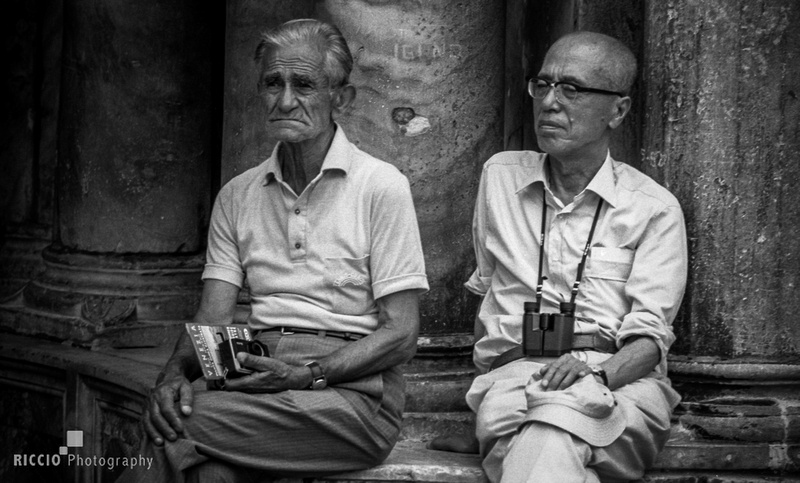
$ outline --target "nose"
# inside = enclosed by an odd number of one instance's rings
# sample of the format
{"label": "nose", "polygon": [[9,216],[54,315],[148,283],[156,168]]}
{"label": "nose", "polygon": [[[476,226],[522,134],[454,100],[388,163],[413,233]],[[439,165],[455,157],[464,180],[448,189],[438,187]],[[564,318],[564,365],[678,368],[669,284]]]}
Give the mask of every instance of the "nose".
{"label": "nose", "polygon": [[288,84],[283,87],[279,99],[279,108],[284,111],[289,111],[293,109],[297,104],[297,100],[292,88],[291,85]]}
{"label": "nose", "polygon": [[561,101],[558,94],[558,87],[553,86],[548,89],[547,93],[544,98],[540,101],[543,108],[550,110],[550,109],[559,108],[561,105]]}

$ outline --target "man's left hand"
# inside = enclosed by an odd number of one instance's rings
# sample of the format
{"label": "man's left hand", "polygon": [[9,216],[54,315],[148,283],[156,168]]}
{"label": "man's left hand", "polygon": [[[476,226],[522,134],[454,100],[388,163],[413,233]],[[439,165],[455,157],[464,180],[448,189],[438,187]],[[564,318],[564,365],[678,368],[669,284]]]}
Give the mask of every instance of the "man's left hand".
{"label": "man's left hand", "polygon": [[293,389],[304,389],[310,385],[311,374],[308,368],[303,366],[292,366],[274,358],[257,356],[239,351],[237,358],[241,365],[254,370],[253,374],[226,381],[225,389],[229,391],[236,391],[252,393],[273,393]]}
{"label": "man's left hand", "polygon": [[569,354],[564,354],[557,360],[541,368],[538,374],[541,378],[541,384],[547,390],[562,390],[568,388],[575,382],[581,378],[592,372],[588,365]]}

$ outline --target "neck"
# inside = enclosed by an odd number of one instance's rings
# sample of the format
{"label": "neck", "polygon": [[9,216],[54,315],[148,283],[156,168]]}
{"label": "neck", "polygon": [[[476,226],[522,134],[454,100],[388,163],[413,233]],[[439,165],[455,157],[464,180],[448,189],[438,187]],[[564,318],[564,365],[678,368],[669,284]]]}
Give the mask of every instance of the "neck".
{"label": "neck", "polygon": [[284,180],[291,186],[298,196],[319,173],[334,136],[336,129],[330,129],[316,138],[295,143],[283,142],[278,152],[278,160],[280,164]]}
{"label": "neck", "polygon": [[548,154],[548,166],[550,178],[550,187],[554,195],[565,205],[571,203],[577,195],[585,189],[597,173],[605,161],[605,155],[588,163],[585,159],[577,161],[562,161]]}

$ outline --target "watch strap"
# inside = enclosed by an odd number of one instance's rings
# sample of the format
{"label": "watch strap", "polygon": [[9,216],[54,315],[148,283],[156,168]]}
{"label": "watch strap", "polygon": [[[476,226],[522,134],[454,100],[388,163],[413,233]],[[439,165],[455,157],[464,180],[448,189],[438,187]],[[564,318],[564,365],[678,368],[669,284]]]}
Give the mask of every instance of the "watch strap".
{"label": "watch strap", "polygon": [[323,389],[327,386],[327,382],[326,377],[320,365],[315,361],[304,364],[311,370],[312,376],[312,381],[309,389],[315,390],[319,390]]}
{"label": "watch strap", "polygon": [[590,368],[593,374],[601,378],[604,386],[608,387],[608,379],[606,371],[600,366],[598,365],[591,365]]}

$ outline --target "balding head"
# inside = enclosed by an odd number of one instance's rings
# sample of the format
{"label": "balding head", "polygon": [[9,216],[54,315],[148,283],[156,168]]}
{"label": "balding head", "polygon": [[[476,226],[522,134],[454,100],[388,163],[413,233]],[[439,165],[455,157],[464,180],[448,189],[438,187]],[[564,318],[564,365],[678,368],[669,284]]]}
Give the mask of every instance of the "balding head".
{"label": "balding head", "polygon": [[635,55],[625,44],[610,36],[594,32],[579,31],[567,34],[556,41],[547,52],[549,56],[551,52],[561,49],[571,50],[584,49],[591,51],[594,58],[598,61],[595,65],[595,74],[601,80],[607,84],[604,88],[615,91],[629,93],[635,79],[637,71],[637,61]]}

